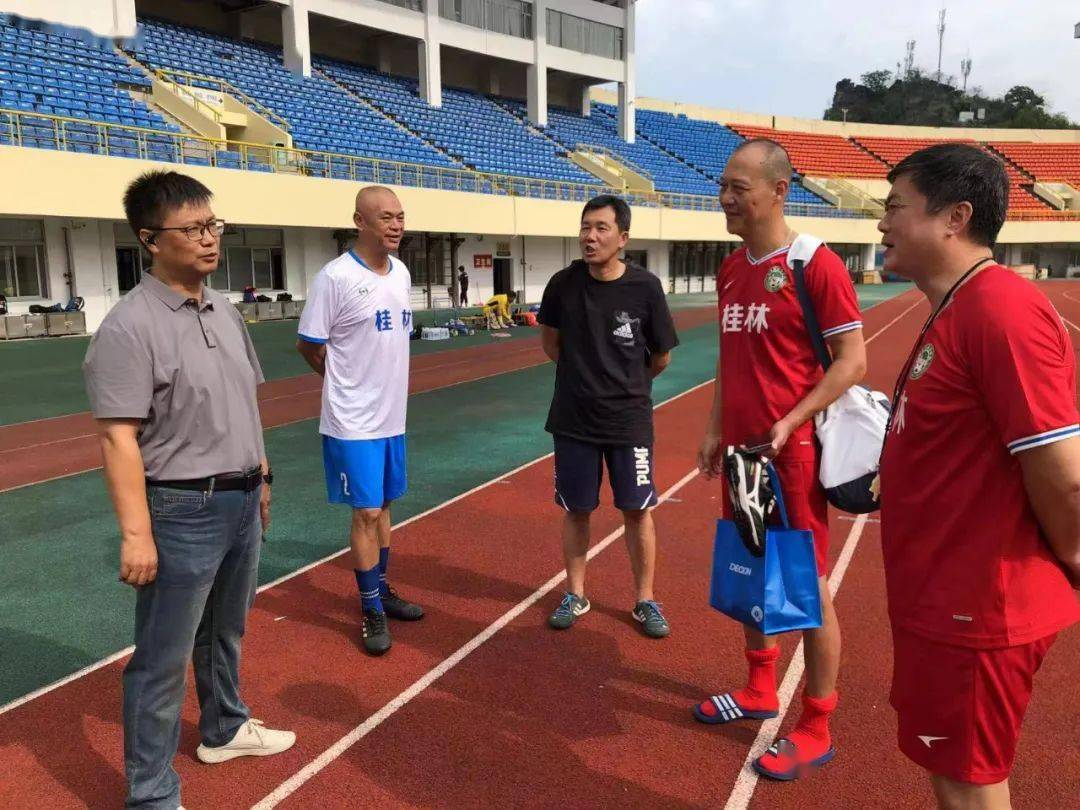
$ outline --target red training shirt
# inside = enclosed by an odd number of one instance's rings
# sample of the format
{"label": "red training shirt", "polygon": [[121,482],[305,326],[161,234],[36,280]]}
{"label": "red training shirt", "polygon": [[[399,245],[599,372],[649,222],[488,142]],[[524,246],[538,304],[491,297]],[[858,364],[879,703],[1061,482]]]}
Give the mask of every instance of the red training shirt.
{"label": "red training shirt", "polygon": [[[717,284],[720,325],[721,435],[725,444],[749,444],[765,440],[772,427],[802,401],[824,374],[813,350],[787,259],[787,246],[759,259],[752,259],[745,246],[726,258],[718,271]],[[826,337],[863,327],[857,297],[846,266],[836,253],[822,245],[803,269],[806,283],[822,333]],[[812,422],[805,423],[791,436],[780,457],[794,461],[811,461],[814,457]]]}
{"label": "red training shirt", "polygon": [[894,404],[895,416],[882,459],[882,535],[890,617],[893,625],[941,642],[977,648],[993,648],[1025,644],[1056,632],[1080,618],[1080,603],[1047,543],[1027,499],[1017,453],[1079,434],[1074,351],[1058,313],[1036,286],[1004,268],[993,264],[961,287],[923,339],[900,402]]}

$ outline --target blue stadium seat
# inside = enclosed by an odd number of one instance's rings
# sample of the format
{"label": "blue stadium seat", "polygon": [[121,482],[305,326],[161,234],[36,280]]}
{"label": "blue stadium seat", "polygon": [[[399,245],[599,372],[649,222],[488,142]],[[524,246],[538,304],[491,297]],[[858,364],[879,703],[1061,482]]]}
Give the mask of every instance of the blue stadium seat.
{"label": "blue stadium seat", "polygon": [[[166,124],[161,116],[133,97],[117,83],[150,85],[149,80],[115,51],[101,49],[80,39],[56,34],[25,30],[10,24],[6,15],[0,14],[0,40],[3,44],[0,66],[0,104],[26,112],[70,118],[164,128]],[[56,138],[38,136],[24,138],[23,145],[57,149]],[[86,152],[101,151],[97,139],[68,139],[75,149]],[[112,153],[125,155],[131,150],[126,146]]]}

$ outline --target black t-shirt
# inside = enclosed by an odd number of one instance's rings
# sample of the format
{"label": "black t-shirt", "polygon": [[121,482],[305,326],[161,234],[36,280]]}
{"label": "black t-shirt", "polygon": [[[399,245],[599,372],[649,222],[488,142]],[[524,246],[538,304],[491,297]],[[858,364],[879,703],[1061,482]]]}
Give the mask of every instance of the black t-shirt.
{"label": "black t-shirt", "polygon": [[580,260],[554,275],[546,286],[538,318],[540,323],[560,331],[560,350],[554,394],[545,430],[551,433],[600,444],[645,446],[653,442],[650,353],[667,353],[679,343],[660,279],[636,265],[628,264],[625,273],[615,281],[601,282],[592,277],[585,262]]}

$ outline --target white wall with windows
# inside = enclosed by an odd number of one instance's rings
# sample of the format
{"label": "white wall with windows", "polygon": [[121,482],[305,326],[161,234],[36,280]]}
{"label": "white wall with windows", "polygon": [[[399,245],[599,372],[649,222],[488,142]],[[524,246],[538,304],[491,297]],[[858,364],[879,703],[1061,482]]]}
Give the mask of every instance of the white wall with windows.
{"label": "white wall with windows", "polygon": [[46,250],[44,225],[42,220],[14,219],[0,219],[0,292],[6,296],[9,302],[24,299],[38,300],[47,295],[49,290],[49,272]]}

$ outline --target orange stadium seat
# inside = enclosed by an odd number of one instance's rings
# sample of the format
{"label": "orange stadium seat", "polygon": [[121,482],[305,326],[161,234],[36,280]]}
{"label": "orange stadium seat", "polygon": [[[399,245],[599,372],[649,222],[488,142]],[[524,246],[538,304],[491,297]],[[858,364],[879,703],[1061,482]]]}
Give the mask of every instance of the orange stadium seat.
{"label": "orange stadium seat", "polygon": [[840,136],[795,132],[732,124],[731,128],[746,138],[763,137],[777,141],[786,148],[797,171],[803,174],[865,178],[884,178],[890,167],[874,156],[865,151],[848,139]]}

